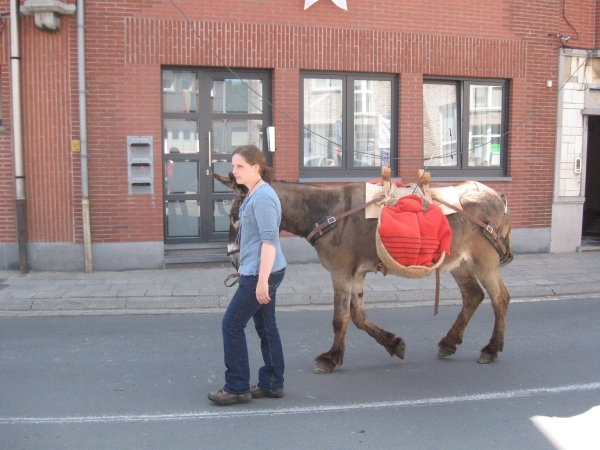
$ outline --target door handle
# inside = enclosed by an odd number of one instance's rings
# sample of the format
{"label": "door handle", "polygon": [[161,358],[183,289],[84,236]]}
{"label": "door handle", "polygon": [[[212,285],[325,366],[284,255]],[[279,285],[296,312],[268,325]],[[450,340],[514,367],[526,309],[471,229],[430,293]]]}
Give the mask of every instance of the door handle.
{"label": "door handle", "polygon": [[208,133],[208,157],[209,167],[206,171],[206,176],[210,176],[212,165],[212,134],[210,130]]}

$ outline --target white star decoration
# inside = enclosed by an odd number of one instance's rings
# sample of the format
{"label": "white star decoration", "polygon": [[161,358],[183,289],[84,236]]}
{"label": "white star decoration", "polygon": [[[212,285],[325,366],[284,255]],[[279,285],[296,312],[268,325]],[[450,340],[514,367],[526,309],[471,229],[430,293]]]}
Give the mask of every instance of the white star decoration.
{"label": "white star decoration", "polygon": [[[347,1],[345,0],[332,0],[334,4],[343,9],[347,11],[348,10],[347,5]],[[305,10],[309,8],[311,6],[319,0],[305,0],[305,4],[304,8]]]}

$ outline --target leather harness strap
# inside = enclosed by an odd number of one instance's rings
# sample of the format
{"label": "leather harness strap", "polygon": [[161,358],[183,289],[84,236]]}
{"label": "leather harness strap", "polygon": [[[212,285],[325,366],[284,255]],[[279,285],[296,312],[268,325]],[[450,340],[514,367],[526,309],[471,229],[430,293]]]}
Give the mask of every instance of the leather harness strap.
{"label": "leather harness strap", "polygon": [[435,290],[434,311],[434,316],[438,314],[439,309],[440,293],[441,280],[440,279],[440,269],[438,266],[435,271],[436,282],[435,286]]}
{"label": "leather harness strap", "polygon": [[363,209],[373,204],[383,200],[383,197],[378,197],[366,203],[353,208],[340,214],[336,216],[329,216],[326,218],[315,224],[315,226],[311,232],[306,237],[310,244],[314,246],[314,244],[318,238],[331,229],[335,227],[337,221],[345,217]]}
{"label": "leather harness strap", "polygon": [[484,234],[496,249],[500,257],[501,263],[505,263],[508,258],[512,259],[509,254],[508,248],[508,244],[504,237],[499,234],[492,224],[486,224],[467,212],[439,198],[434,196],[432,200],[439,202],[461,214],[482,228]]}

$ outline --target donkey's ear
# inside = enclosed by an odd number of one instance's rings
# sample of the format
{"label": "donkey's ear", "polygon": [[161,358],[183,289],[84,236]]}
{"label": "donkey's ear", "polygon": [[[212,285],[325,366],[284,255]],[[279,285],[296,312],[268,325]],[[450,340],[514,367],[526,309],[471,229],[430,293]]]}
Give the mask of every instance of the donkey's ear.
{"label": "donkey's ear", "polygon": [[236,182],[235,178],[232,172],[226,177],[217,173],[213,173],[212,175],[214,179],[220,182],[231,189],[239,196],[244,196],[247,192],[247,187]]}
{"label": "donkey's ear", "polygon": [[[226,177],[218,173],[212,172],[212,177],[226,186],[231,187],[230,184],[232,180],[232,176],[233,174],[231,173]],[[234,177],[232,181],[235,181]]]}

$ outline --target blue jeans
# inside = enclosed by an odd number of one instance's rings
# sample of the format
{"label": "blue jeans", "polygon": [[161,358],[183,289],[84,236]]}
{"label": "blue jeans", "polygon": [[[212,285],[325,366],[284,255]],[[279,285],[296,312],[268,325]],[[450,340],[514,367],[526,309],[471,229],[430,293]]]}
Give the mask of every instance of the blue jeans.
{"label": "blue jeans", "polygon": [[285,268],[277,272],[271,273],[268,279],[270,302],[264,306],[256,300],[256,291],[258,276],[240,276],[239,285],[225,313],[222,323],[222,327],[224,350],[224,357],[226,368],[224,390],[230,393],[239,395],[250,392],[250,372],[245,332],[245,328],[251,317],[254,319],[255,327],[261,341],[261,349],[264,362],[264,366],[260,368],[258,385],[262,390],[274,392],[283,389],[284,360],[282,347],[275,316],[276,291],[285,276]]}

